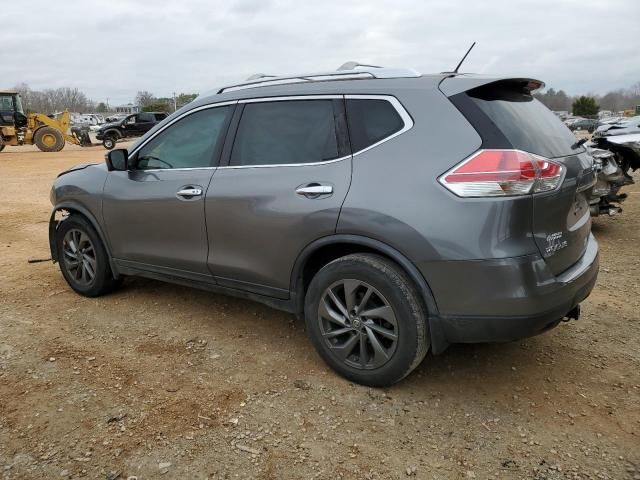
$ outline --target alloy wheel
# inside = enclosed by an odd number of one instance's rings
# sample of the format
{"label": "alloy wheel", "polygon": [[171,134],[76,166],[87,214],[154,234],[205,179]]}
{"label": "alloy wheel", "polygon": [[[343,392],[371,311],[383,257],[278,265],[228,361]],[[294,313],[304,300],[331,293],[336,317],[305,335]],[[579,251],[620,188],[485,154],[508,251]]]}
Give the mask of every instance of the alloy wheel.
{"label": "alloy wheel", "polygon": [[66,270],[73,281],[79,285],[83,286],[87,286],[93,282],[96,274],[96,254],[94,246],[89,237],[85,232],[77,229],[70,229],[64,236],[62,249],[63,251],[63,260]]}
{"label": "alloy wheel", "polygon": [[390,304],[380,292],[368,283],[353,279],[345,279],[332,284],[322,295],[318,309],[318,320],[321,333],[328,348],[338,359],[351,367],[359,369],[376,369],[387,363],[392,357],[397,347],[399,331],[395,313]]}

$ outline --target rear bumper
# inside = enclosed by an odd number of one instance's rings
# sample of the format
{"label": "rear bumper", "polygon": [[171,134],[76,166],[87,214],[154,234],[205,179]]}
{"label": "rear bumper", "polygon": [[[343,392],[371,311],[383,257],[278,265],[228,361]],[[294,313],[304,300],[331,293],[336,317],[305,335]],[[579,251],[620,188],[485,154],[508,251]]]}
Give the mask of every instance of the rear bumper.
{"label": "rear bumper", "polygon": [[594,236],[590,235],[585,252],[580,260],[562,274],[555,276],[549,272],[543,259],[536,255],[506,259],[483,261],[442,262],[438,270],[441,275],[439,280],[431,269],[427,279],[433,291],[440,313],[430,319],[433,353],[438,353],[453,343],[501,342],[536,335],[556,326],[564,317],[589,295],[595,284],[599,268],[598,246]]}

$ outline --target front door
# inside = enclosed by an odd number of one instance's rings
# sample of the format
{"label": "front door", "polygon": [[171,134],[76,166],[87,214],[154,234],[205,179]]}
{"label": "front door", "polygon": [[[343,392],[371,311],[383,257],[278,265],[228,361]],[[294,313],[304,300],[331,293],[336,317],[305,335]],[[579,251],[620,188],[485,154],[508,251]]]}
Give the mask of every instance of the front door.
{"label": "front door", "polygon": [[184,276],[204,275],[210,277],[206,264],[208,246],[204,207],[205,194],[218,161],[222,142],[234,106],[227,105],[202,109],[187,114],[159,132],[130,156],[130,171],[110,172],[104,187],[103,212],[113,256],[118,262],[132,267]]}
{"label": "front door", "polygon": [[341,206],[348,191],[351,175],[351,160],[346,133],[343,98],[339,96],[322,96],[311,99],[299,98],[255,100],[239,103],[236,115],[239,121],[233,146],[226,145],[223,165],[215,172],[206,199],[206,214],[209,236],[209,268],[221,285],[284,298],[288,295],[291,272],[297,256],[306,245],[319,238],[334,233]]}

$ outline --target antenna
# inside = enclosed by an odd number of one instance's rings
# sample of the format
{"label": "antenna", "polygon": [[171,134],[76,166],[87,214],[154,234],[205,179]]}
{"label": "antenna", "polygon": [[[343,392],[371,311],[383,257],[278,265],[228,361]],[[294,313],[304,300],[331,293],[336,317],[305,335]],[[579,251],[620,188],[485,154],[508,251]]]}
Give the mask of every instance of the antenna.
{"label": "antenna", "polygon": [[458,71],[460,67],[476,44],[476,42],[474,41],[467,51],[458,64],[452,73],[458,73]]}

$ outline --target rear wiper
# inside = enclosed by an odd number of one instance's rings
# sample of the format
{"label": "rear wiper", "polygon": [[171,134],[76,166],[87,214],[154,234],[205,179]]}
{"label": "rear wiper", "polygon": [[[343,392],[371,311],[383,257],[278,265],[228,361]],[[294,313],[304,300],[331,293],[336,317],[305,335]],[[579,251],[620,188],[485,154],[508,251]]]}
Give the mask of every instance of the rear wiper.
{"label": "rear wiper", "polygon": [[589,140],[586,138],[582,138],[573,144],[571,147],[572,150],[578,149],[580,147]]}

